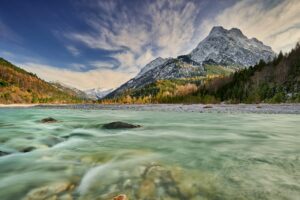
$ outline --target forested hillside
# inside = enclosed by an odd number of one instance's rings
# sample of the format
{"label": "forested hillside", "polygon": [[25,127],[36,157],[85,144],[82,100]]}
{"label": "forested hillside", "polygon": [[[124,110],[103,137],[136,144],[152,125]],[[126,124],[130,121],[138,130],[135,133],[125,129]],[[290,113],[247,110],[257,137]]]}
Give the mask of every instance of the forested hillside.
{"label": "forested hillside", "polygon": [[253,103],[264,102],[269,103],[292,102],[300,102],[300,46],[298,43],[295,48],[287,55],[279,54],[272,62],[266,63],[262,61],[256,66],[234,73],[233,75],[226,78],[222,78],[213,80],[202,88],[200,88],[200,92],[201,96],[209,95],[215,97],[220,101],[226,101],[234,103]]}
{"label": "forested hillside", "polygon": [[35,75],[15,66],[2,58],[0,58],[0,103],[6,103],[4,104],[13,103],[79,103],[84,101],[81,98],[77,96],[76,92],[69,90],[64,90],[53,85],[39,78]]}
{"label": "forested hillside", "polygon": [[281,53],[269,63],[262,61],[257,65],[231,73],[216,73],[220,68],[216,66],[207,68],[215,73],[210,74],[205,77],[200,77],[192,79],[172,80],[160,80],[141,89],[126,91],[123,96],[113,99],[106,99],[101,101],[104,103],[218,103],[222,102],[233,103],[258,103],[262,102],[269,103],[294,102],[300,102],[300,46],[298,43],[295,48],[288,54],[284,55]]}

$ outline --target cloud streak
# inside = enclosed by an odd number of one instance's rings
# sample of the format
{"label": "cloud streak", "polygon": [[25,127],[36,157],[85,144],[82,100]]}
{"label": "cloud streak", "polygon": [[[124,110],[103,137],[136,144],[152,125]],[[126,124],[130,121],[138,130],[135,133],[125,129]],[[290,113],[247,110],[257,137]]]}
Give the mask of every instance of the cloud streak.
{"label": "cloud streak", "polygon": [[104,69],[99,69],[91,70],[87,72],[81,72],[69,70],[47,65],[45,65],[38,63],[32,63],[28,62],[30,63],[17,64],[22,68],[28,71],[36,73],[39,77],[47,81],[58,82],[77,88],[81,90],[85,90],[93,88],[115,88],[129,79],[134,75],[132,74],[125,73]]}
{"label": "cloud streak", "polygon": [[66,48],[73,56],[77,56],[81,54],[80,53],[79,49],[76,48],[76,47],[69,45],[67,45]]}
{"label": "cloud streak", "polygon": [[92,49],[97,49],[106,50],[111,52],[111,58],[115,59],[120,63],[119,70],[137,73],[139,69],[158,56],[171,57],[188,52],[195,45],[193,42],[199,26],[196,25],[196,18],[201,9],[196,5],[194,1],[187,2],[182,0],[170,1],[172,0],[164,0],[160,1],[148,1],[144,3],[147,5],[139,5],[139,8],[130,8],[125,4],[121,4],[116,1],[99,1],[95,9],[98,11],[96,15],[94,13],[86,17],[86,23],[89,24],[93,31],[88,33],[84,32],[75,32],[66,34],[67,38],[81,43]]}

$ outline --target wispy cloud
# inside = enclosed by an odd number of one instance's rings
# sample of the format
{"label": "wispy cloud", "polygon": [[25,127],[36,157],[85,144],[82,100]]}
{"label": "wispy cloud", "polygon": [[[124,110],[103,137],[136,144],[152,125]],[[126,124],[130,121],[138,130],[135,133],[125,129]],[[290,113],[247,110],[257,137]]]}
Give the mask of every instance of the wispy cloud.
{"label": "wispy cloud", "polygon": [[73,56],[77,56],[81,54],[80,53],[79,49],[78,49],[75,47],[71,45],[67,45],[66,48]]}
{"label": "wispy cloud", "polygon": [[24,69],[37,74],[38,76],[47,81],[57,81],[76,88],[83,90],[94,88],[114,88],[125,82],[127,80],[131,78],[133,74],[124,73],[110,70],[106,70],[101,69],[91,70],[87,72],[80,72],[61,68],[53,66],[46,65],[38,63],[21,63],[17,65]]}
{"label": "wispy cloud", "polygon": [[94,8],[98,10],[97,14],[92,13],[86,17],[86,22],[92,28],[93,32],[75,32],[66,34],[67,38],[83,43],[90,48],[111,51],[111,57],[119,61],[120,65],[118,70],[138,73],[138,69],[145,65],[156,57],[160,56],[167,57],[176,56],[180,54],[186,53],[194,47],[194,37],[198,31],[199,27],[196,23],[196,18],[201,9],[192,1],[187,2],[182,0],[170,1],[172,0],[164,0],[160,1],[146,1],[144,5],[139,5],[138,9],[132,8],[125,4],[121,4],[116,1],[99,1],[96,7],[93,0]]}
{"label": "wispy cloud", "polygon": [[241,28],[247,36],[254,37],[273,47],[274,50],[278,52],[281,50],[288,51],[295,46],[296,42],[300,41],[300,0],[268,0],[264,1],[258,0],[249,0],[247,1],[241,1],[235,4],[234,6],[227,9],[212,19],[207,19],[202,25],[204,32],[208,33],[212,26],[217,25],[222,25],[228,28],[235,27]]}

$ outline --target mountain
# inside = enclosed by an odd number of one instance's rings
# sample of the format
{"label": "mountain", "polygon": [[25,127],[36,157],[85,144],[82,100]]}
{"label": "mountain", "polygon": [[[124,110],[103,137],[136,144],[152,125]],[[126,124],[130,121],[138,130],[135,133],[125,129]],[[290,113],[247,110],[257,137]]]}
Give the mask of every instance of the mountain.
{"label": "mountain", "polygon": [[218,26],[219,27],[213,27],[208,36],[202,41],[198,45],[189,55],[191,59],[201,64],[215,64],[225,66],[233,66],[246,67],[253,66],[259,62],[260,60],[264,60],[266,62],[270,61],[274,58],[275,54],[270,47],[265,45],[259,41],[255,38],[249,39],[238,29],[234,28],[227,30],[222,27]]}
{"label": "mountain", "polygon": [[208,36],[202,41],[198,45],[190,54],[179,56],[176,58],[157,58],[142,68],[138,75],[107,95],[108,98],[115,98],[130,92],[144,87],[159,80],[188,79],[198,77],[205,77],[208,75],[215,75],[225,74],[229,71],[233,71],[255,65],[261,60],[267,62],[273,59],[275,55],[271,48],[254,38],[248,39],[239,29],[234,28],[227,30],[219,26],[217,27],[213,27]]}
{"label": "mountain", "polygon": [[272,60],[268,62],[260,61],[257,65],[241,69],[226,76],[217,76],[209,78],[189,79],[160,80],[145,86],[139,89],[134,90],[130,93],[124,95],[111,100],[109,99],[104,100],[103,103],[184,103],[188,104],[199,103],[218,103],[222,102],[231,103],[284,103],[300,103],[300,44],[298,43],[294,49],[289,53],[284,55],[281,53]]}
{"label": "mountain", "polygon": [[88,98],[94,100],[98,100],[104,98],[107,94],[111,93],[114,89],[110,89],[96,88],[92,88],[94,89],[85,90],[84,92]]}
{"label": "mountain", "polygon": [[76,94],[73,90],[67,90],[60,86],[49,83],[39,78],[34,74],[28,72],[14,65],[0,57],[0,103],[8,104],[11,103],[78,103],[83,102],[83,99]]}

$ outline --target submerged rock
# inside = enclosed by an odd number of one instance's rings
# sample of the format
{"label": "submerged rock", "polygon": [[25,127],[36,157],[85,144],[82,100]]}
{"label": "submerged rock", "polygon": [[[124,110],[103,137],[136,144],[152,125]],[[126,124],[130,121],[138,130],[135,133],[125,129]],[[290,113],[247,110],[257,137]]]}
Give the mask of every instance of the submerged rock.
{"label": "submerged rock", "polygon": [[70,133],[72,134],[61,136],[63,137],[61,138],[68,139],[72,137],[93,137],[93,135],[85,133]]}
{"label": "submerged rock", "polygon": [[123,122],[117,121],[118,122],[114,122],[108,123],[103,125],[102,127],[106,129],[116,129],[131,128],[138,128],[142,126],[138,125],[135,125]]}
{"label": "submerged rock", "polygon": [[125,194],[121,194],[113,198],[113,200],[129,200]]}
{"label": "submerged rock", "polygon": [[11,154],[10,153],[3,151],[0,150],[0,157],[3,156]]}
{"label": "submerged rock", "polygon": [[36,147],[26,147],[22,149],[19,151],[25,153],[30,152],[36,149]]}
{"label": "submerged rock", "polygon": [[59,121],[51,117],[47,117],[49,118],[45,118],[40,121],[43,123],[54,123]]}
{"label": "submerged rock", "polygon": [[59,182],[61,183],[57,183],[46,186],[39,187],[32,190],[25,196],[24,200],[32,200],[51,199],[67,199],[71,200],[73,199],[72,196],[67,192],[70,192],[74,190],[74,188],[72,184],[67,182]]}

